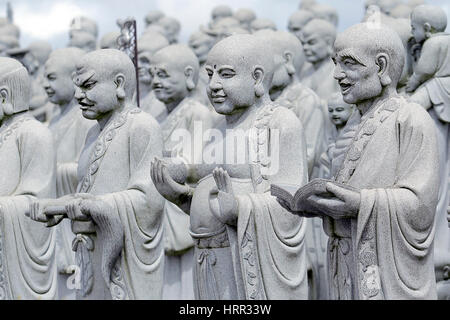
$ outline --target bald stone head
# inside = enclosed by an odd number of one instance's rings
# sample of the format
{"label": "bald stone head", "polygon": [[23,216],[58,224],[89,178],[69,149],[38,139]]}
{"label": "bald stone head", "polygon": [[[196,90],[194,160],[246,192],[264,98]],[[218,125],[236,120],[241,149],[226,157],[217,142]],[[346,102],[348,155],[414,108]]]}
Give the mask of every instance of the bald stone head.
{"label": "bald stone head", "polygon": [[196,55],[198,59],[200,64],[204,64],[204,62],[206,62],[207,55],[209,51],[215,43],[215,37],[212,36],[204,32],[200,31],[197,31],[190,35],[189,42],[188,41],[189,46],[193,51]]}
{"label": "bald stone head", "polygon": [[72,75],[76,70],[78,60],[84,55],[84,51],[78,48],[71,47],[67,48],[57,49],[51,53],[45,64],[44,79],[43,86],[47,94],[50,101],[51,102],[58,105],[64,105],[70,103],[73,99],[75,91],[75,87],[72,79]]}
{"label": "bald stone head", "polygon": [[337,11],[334,7],[324,4],[315,4],[314,6],[310,7],[310,11],[314,14],[315,18],[325,20],[333,24],[336,28],[338,24],[338,16]]}
{"label": "bald stone head", "polygon": [[0,34],[7,35],[8,35],[17,39],[18,41],[20,37],[20,31],[19,27],[13,24],[9,23],[6,24],[0,27]]}
{"label": "bald stone head", "polygon": [[447,17],[445,12],[440,6],[426,5],[419,5],[413,9],[411,15],[411,19],[412,33],[417,42],[420,43],[429,38],[432,34],[440,32],[444,32],[447,26]]}
{"label": "bald stone head", "polygon": [[305,25],[300,34],[305,56],[308,62],[315,64],[321,62],[325,59],[329,59],[333,51],[333,45],[337,34],[335,26],[329,22],[321,19],[313,19]]}
{"label": "bald stone head", "polygon": [[96,39],[97,39],[98,33],[98,27],[96,21],[88,17],[84,16],[80,16],[73,18],[70,25],[70,31],[69,33],[71,37],[73,32],[81,31],[86,32],[90,34]]}
{"label": "bald stone head", "polygon": [[29,109],[29,102],[31,90],[30,80],[26,69],[20,62],[15,59],[4,57],[0,57],[0,120],[7,116]]}
{"label": "bald stone head", "polygon": [[250,9],[246,8],[237,9],[233,16],[237,19],[242,27],[249,30],[250,28],[250,24],[256,19],[256,15],[254,11]]}
{"label": "bald stone head", "polygon": [[193,51],[187,45],[175,44],[166,47],[158,51],[153,55],[151,63],[151,74],[153,78],[152,87],[157,98],[165,104],[178,104],[195,89],[198,81],[199,71],[199,64],[198,59]]}
{"label": "bald stone head", "polygon": [[153,55],[158,51],[163,48],[169,46],[168,40],[162,35],[158,33],[150,33],[146,32],[142,37],[138,39],[138,70],[139,82],[145,85],[150,86],[152,82],[152,76],[151,78],[150,68]]}
{"label": "bald stone head", "polygon": [[211,20],[214,22],[216,22],[221,19],[226,17],[230,17],[233,15],[233,11],[232,10],[229,6],[225,5],[219,5],[215,7],[214,7],[211,12]]}
{"label": "bald stone head", "polygon": [[333,57],[336,64],[334,76],[339,83],[345,102],[352,104],[357,104],[377,98],[385,92],[395,92],[399,80],[402,74],[403,68],[405,61],[405,51],[401,40],[397,33],[391,28],[384,26],[374,28],[368,24],[362,23],[353,26],[338,35],[334,47],[335,53]]}
{"label": "bald stone head", "polygon": [[178,36],[180,32],[181,28],[180,22],[176,19],[172,17],[167,17],[165,16],[160,19],[157,23],[159,25],[163,27],[164,28],[166,37],[171,44],[176,43],[178,40]]}
{"label": "bald stone head", "polygon": [[118,49],[118,47],[117,40],[120,35],[120,32],[118,31],[114,31],[104,34],[100,41],[100,49]]}
{"label": "bald stone head", "polygon": [[208,55],[207,61],[205,67],[210,78],[209,84],[207,88],[208,96],[216,111],[221,114],[230,115],[243,110],[257,103],[263,99],[269,99],[269,91],[272,81],[275,66],[273,56],[267,53],[268,48],[267,42],[254,35],[234,35],[220,41],[213,47]]}
{"label": "bald stone head", "polygon": [[300,39],[300,37],[301,31],[306,24],[310,21],[314,19],[314,15],[311,11],[303,10],[298,10],[291,15],[288,22],[288,30],[292,33],[299,39]]}
{"label": "bald stone head", "polygon": [[77,64],[75,73],[73,79],[76,86],[75,97],[80,105],[84,117],[88,119],[101,121],[100,120],[110,116],[112,112],[125,104],[131,103],[136,87],[136,77],[134,65],[130,58],[123,52],[116,49],[101,49],[84,54]]}
{"label": "bald stone head", "polygon": [[265,18],[258,18],[251,22],[250,28],[252,33],[262,30],[267,30],[265,29],[276,31],[277,29],[276,25],[272,20]]}
{"label": "bald stone head", "polygon": [[376,5],[380,8],[381,12],[387,15],[391,15],[391,11],[397,6],[403,2],[400,0],[378,0]]}
{"label": "bald stone head", "polygon": [[147,27],[158,22],[159,20],[165,16],[165,15],[162,11],[158,10],[152,10],[146,15],[144,19]]}
{"label": "bald stone head", "polygon": [[412,11],[412,8],[406,4],[402,3],[396,6],[391,10],[390,15],[391,17],[396,18],[409,19]]}
{"label": "bald stone head", "polygon": [[302,46],[299,40],[292,34],[288,32],[282,31],[263,30],[255,33],[255,36],[260,37],[262,41],[266,41],[270,44],[269,48],[271,49],[274,60],[275,68],[270,94],[272,100],[275,100],[290,83],[292,83],[297,71],[301,70],[305,61],[305,59]]}
{"label": "bald stone head", "polygon": [[75,31],[71,33],[71,37],[69,43],[69,47],[76,47],[88,52],[95,50],[97,45],[95,36],[88,32],[82,31]]}
{"label": "bald stone head", "polygon": [[301,0],[301,1],[299,5],[299,9],[306,10],[308,10],[313,6],[317,4],[316,0]]}

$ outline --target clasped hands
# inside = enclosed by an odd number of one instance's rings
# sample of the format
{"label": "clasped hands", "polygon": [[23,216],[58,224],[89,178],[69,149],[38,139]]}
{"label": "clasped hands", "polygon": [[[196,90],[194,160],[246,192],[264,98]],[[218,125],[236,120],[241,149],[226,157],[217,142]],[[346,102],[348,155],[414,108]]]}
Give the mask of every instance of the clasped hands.
{"label": "clasped hands", "polygon": [[326,191],[334,196],[332,197],[325,197],[319,193],[309,196],[304,203],[304,207],[309,209],[306,211],[293,211],[286,202],[281,199],[277,198],[277,200],[286,210],[305,217],[322,217],[327,216],[334,219],[353,218],[358,215],[361,199],[360,193],[355,191],[349,190],[336,185],[330,182],[326,183]]}
{"label": "clasped hands", "polygon": [[80,193],[58,199],[37,200],[31,203],[29,209],[26,215],[35,221],[46,223],[47,228],[57,225],[65,218],[75,221],[90,221],[90,212],[99,207],[99,203],[104,201],[97,199],[94,195],[85,193]]}

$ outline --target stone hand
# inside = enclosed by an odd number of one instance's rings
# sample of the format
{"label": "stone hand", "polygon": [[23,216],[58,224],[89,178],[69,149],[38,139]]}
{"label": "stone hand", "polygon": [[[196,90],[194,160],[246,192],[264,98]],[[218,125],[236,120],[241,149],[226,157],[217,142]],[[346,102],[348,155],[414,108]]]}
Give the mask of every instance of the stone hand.
{"label": "stone hand", "polygon": [[415,91],[418,86],[418,83],[415,81],[413,77],[410,77],[407,83],[406,88],[405,87],[406,92],[410,92],[408,93]]}
{"label": "stone hand", "polygon": [[40,201],[35,201],[30,204],[29,208],[29,212],[26,212],[26,215],[34,221],[46,223],[46,227],[51,227],[56,225],[60,223],[66,216],[64,208],[58,207],[47,206],[45,199]]}
{"label": "stone hand", "polygon": [[[238,214],[238,204],[235,195],[233,191],[231,179],[227,172],[221,168],[217,168],[213,170],[213,176],[216,184],[216,188],[212,189],[210,195],[210,207],[213,214],[222,222],[226,224],[232,225],[236,225]],[[213,200],[217,197],[218,204],[218,208],[214,207]]]}
{"label": "stone hand", "polygon": [[331,193],[334,194],[335,198],[325,198],[315,195],[310,196],[308,200],[311,204],[311,205],[317,209],[319,213],[326,215],[334,219],[351,218],[356,217],[359,211],[360,203],[360,193],[337,186],[331,183],[327,183],[326,190]]}
{"label": "stone hand", "polygon": [[94,201],[92,200],[84,200],[79,198],[77,199],[71,200],[65,207],[67,213],[67,217],[71,220],[76,221],[90,221],[90,211],[91,207],[90,204]]}
{"label": "stone hand", "polygon": [[171,202],[176,203],[179,198],[188,194],[190,190],[188,185],[178,183],[171,177],[167,167],[165,163],[159,158],[155,157],[151,164],[150,173],[154,184],[159,193],[165,198]]}

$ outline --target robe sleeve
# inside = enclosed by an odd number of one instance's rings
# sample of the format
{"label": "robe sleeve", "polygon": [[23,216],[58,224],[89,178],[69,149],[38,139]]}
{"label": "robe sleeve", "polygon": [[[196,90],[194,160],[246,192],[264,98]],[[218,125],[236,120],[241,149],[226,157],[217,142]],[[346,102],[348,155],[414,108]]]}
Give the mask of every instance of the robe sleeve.
{"label": "robe sleeve", "polygon": [[6,278],[8,283],[9,299],[56,299],[57,290],[54,230],[46,227],[41,223],[32,220],[25,216],[25,212],[28,211],[30,201],[38,197],[51,198],[55,196],[55,156],[51,134],[46,127],[33,120],[24,123],[19,129],[17,139],[17,144],[20,156],[20,181],[14,193],[9,196],[0,198],[2,224],[1,237],[4,261],[2,266],[6,272]]}
{"label": "robe sleeve", "polygon": [[[121,262],[128,294],[133,299],[160,299],[162,288],[162,267],[164,254],[163,245],[163,229],[162,225],[163,213],[163,199],[154,186],[149,173],[151,160],[156,156],[162,157],[162,138],[159,126],[151,116],[142,114],[141,118],[135,117],[129,132],[130,179],[126,190],[98,196],[102,200],[106,201],[119,216],[123,228],[124,240],[124,245]],[[112,285],[116,282],[114,271],[111,277]]]}
{"label": "robe sleeve", "polygon": [[[419,105],[409,104],[400,111],[394,130],[398,140],[399,159],[396,164],[397,168],[396,180],[393,186],[388,188],[365,189],[361,190],[361,203],[357,222],[356,237],[360,298],[380,297],[381,293],[387,299],[436,299],[436,293],[432,252],[432,245],[434,237],[434,220],[439,184],[438,169],[438,155],[435,128],[430,117]],[[404,109],[414,109],[412,112]]]}
{"label": "robe sleeve", "polygon": [[[264,193],[254,193],[237,196],[239,209],[237,231],[242,273],[247,299],[307,299],[308,293],[306,274],[306,254],[304,242],[306,229],[306,220],[285,210],[270,193],[268,189],[263,189]],[[270,183],[280,182],[304,185],[307,181],[306,149],[302,125],[293,112],[284,108],[277,108],[275,112],[272,123],[269,128],[279,130],[279,141],[275,142],[280,146],[278,169],[269,177]]]}

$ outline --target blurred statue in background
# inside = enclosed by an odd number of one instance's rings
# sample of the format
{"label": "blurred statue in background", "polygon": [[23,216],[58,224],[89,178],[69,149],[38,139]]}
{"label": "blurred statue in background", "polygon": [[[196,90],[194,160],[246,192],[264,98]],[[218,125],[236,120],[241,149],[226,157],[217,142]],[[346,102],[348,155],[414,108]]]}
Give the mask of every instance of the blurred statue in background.
{"label": "blurred statue in background", "polygon": [[250,31],[250,26],[252,22],[256,19],[256,15],[255,13],[252,9],[244,8],[240,8],[242,9],[238,9],[234,12],[233,17],[237,19],[239,22],[241,27],[249,31]]}
{"label": "blurred statue in background", "polygon": [[414,8],[411,17],[412,33],[417,44],[421,45],[420,57],[414,67],[414,73],[410,78],[406,87],[406,91],[411,93],[411,100],[421,105],[427,110],[436,125],[438,138],[440,159],[439,174],[441,180],[439,192],[439,200],[436,212],[436,230],[434,252],[436,278],[438,282],[439,299],[448,299],[450,295],[450,282],[446,269],[450,268],[450,231],[446,226],[447,208],[450,200],[449,193],[450,158],[449,137],[450,109],[450,57],[448,53],[450,49],[450,35],[444,32],[447,26],[447,17],[445,12],[440,6],[421,5]]}
{"label": "blurred statue in background", "polygon": [[178,42],[178,37],[181,29],[181,25],[179,21],[176,18],[164,16],[159,20],[155,23],[158,25],[162,27],[163,28],[165,37],[166,37],[170,44],[173,44]]}
{"label": "blurred statue in background", "polygon": [[117,40],[120,35],[120,32],[118,31],[113,31],[108,33],[107,33],[101,38],[100,43],[100,49],[118,49],[118,47]]}
{"label": "blurred statue in background", "polygon": [[29,210],[29,204],[39,198],[53,198],[55,194],[55,184],[56,160],[51,133],[44,125],[34,119],[28,111],[29,98],[31,93],[30,80],[26,70],[21,63],[14,59],[0,57],[0,170],[1,174],[0,197],[0,300],[19,300],[57,299],[57,269],[55,251],[55,230],[47,228],[43,225],[29,219],[25,215]]}

